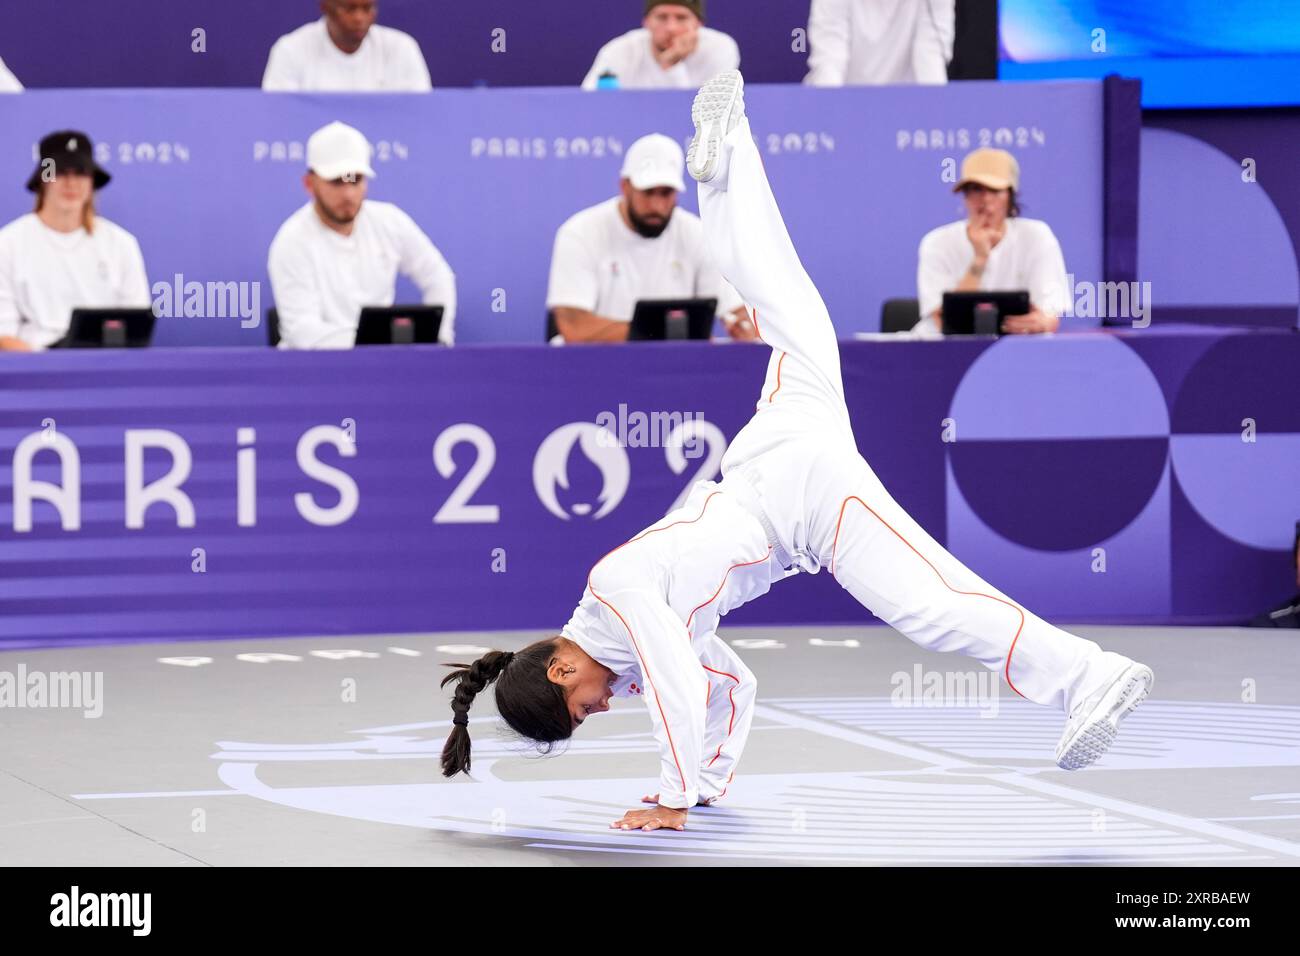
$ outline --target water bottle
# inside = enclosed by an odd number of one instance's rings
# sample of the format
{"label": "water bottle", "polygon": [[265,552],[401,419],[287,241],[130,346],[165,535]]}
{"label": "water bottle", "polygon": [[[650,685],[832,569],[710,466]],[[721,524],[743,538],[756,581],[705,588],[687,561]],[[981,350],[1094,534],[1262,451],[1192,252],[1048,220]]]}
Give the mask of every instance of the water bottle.
{"label": "water bottle", "polygon": [[596,88],[599,90],[616,90],[620,88],[619,81],[617,75],[607,70],[600,75]]}

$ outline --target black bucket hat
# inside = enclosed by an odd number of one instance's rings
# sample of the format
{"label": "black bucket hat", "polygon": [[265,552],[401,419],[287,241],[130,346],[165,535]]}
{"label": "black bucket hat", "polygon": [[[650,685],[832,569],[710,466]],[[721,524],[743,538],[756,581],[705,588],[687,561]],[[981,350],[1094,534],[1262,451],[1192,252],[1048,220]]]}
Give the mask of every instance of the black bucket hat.
{"label": "black bucket hat", "polygon": [[32,192],[39,191],[43,169],[46,163],[52,160],[56,171],[71,170],[94,176],[94,189],[99,190],[110,182],[112,176],[95,162],[92,140],[84,132],[71,130],[66,130],[49,134],[41,140],[39,148],[40,158],[37,168],[27,183],[27,189]]}

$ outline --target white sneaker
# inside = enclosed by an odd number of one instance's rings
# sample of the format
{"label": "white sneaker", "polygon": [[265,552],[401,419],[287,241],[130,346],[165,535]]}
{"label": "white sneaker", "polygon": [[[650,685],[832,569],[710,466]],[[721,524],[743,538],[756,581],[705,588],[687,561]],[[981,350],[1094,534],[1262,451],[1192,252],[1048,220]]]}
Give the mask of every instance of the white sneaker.
{"label": "white sneaker", "polygon": [[1057,765],[1063,769],[1074,770],[1089,766],[1104,754],[1116,738],[1120,721],[1130,713],[1146,698],[1152,687],[1154,679],[1152,669],[1136,662],[1129,665],[1110,683],[1077,706],[1069,718],[1056,750]]}
{"label": "white sneaker", "polygon": [[710,80],[699,90],[692,105],[692,118],[696,132],[687,150],[687,166],[690,173],[697,181],[708,183],[717,175],[723,140],[736,126],[744,115],[743,78],[738,70],[722,72]]}

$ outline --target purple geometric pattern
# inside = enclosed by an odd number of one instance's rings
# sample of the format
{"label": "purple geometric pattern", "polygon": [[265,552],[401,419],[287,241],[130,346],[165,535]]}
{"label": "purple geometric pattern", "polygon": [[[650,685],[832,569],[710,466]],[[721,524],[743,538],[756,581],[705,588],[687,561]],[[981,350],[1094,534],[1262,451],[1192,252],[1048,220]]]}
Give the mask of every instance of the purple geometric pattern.
{"label": "purple geometric pattern", "polygon": [[[607,349],[508,347],[286,354],[263,350],[158,350],[144,353],[0,356],[0,641],[17,644],[269,635],[556,627],[572,610],[591,562],[662,515],[710,456],[694,459],[678,474],[661,447],[626,447],[626,484],[606,517],[595,518],[595,505],[617,469],[569,444],[558,458],[537,457],[548,435],[619,409],[701,415],[730,439],[751,415],[767,354],[758,346],[652,345]],[[1245,618],[1283,595],[1293,571],[1284,541],[1300,509],[1294,472],[1300,385],[1300,336],[1280,333],[1152,330],[1111,335],[1060,336],[1026,347],[1006,341],[842,343],[845,386],[860,449],[901,504],[961,559],[1041,615],[1056,620],[1231,622]],[[141,529],[126,527],[126,429],[162,429],[181,436],[194,461],[182,488],[194,506],[194,527],[180,528],[171,505],[152,504]],[[14,451],[26,436],[38,435],[32,479],[59,482],[50,430],[75,444],[81,464],[81,528],[64,531],[53,504],[35,500],[30,533],[14,530]],[[1072,407],[1055,436],[1026,432],[1033,415],[991,417],[976,398],[988,381],[1031,383],[1043,402],[1071,394],[1041,377],[1046,364],[1056,380],[1108,382],[1130,400],[1096,392],[1108,418]],[[737,623],[854,622],[868,617],[827,575],[798,576],[728,619]],[[356,510],[340,524],[322,525],[303,516],[296,495],[331,510],[346,496],[301,465],[303,436],[318,426],[347,429],[355,433],[355,456],[323,443],[308,458],[348,476],[356,491]],[[256,526],[239,523],[239,429],[254,429]],[[144,483],[171,468],[170,454],[154,448],[143,455]],[[496,506],[494,517],[455,521],[458,491],[465,507]],[[554,482],[559,518],[540,501],[534,478]],[[439,470],[433,447],[449,433],[450,469]],[[1241,442],[1241,418],[1257,421],[1257,443]],[[957,443],[943,442],[944,418],[956,417]],[[1150,425],[1173,419],[1173,437],[1153,434]],[[1093,571],[1094,548],[1105,548],[1106,573]],[[1216,455],[1198,452],[1202,441],[1224,443]],[[196,574],[194,549],[203,549],[206,571]],[[469,479],[490,450],[493,465]],[[1243,507],[1222,502],[1226,488]]]}

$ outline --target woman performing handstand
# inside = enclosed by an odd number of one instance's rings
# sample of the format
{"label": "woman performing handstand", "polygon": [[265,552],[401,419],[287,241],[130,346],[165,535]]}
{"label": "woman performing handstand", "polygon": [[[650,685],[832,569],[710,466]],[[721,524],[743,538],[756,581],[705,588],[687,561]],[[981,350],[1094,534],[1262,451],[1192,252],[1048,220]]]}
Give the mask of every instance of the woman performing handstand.
{"label": "woman performing handstand", "polygon": [[514,652],[491,651],[470,665],[454,664],[453,728],[441,756],[448,777],[471,767],[467,712],[477,693],[494,683],[497,709],[516,734],[545,745],[569,738],[590,714],[608,710],[610,696],[641,695],[646,701],[661,757],[660,792],[610,825],[626,829],[683,829],[690,806],[711,804],[725,793],[748,737],[756,686],[753,674],[715,631],[723,614],[766,593],[774,582],[797,572],[816,573],[822,566],[867,609],[923,648],[963,653],[996,670],[1018,696],[1069,715],[1054,757],[1062,769],[1080,769],[1099,759],[1115,738],[1119,722],[1145,698],[1154,682],[1151,668],[1050,625],[985,582],[945,550],[893,500],[856,448],[843,392],[837,339],[827,309],[797,256],[771,190],[744,111],[742,77],[733,70],[715,77],[700,90],[691,109],[696,131],[687,156],[688,169],[699,184],[699,201],[707,242],[722,272],[754,310],[759,335],[773,350],[755,415],[733,440],[722,462],[722,482],[697,482],[684,505],[599,560],[591,570],[580,602],[561,633]]}

